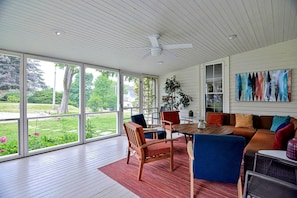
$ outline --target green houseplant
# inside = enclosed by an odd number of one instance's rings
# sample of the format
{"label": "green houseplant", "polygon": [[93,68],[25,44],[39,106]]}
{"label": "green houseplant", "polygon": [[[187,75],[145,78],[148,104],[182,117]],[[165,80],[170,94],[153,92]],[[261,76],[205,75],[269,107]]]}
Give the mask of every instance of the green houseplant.
{"label": "green houseplant", "polygon": [[191,101],[193,101],[192,97],[182,92],[181,86],[180,82],[176,80],[176,76],[174,75],[173,77],[169,78],[166,79],[164,88],[167,95],[162,97],[163,104],[166,110],[179,110],[180,108],[184,108],[189,106]]}

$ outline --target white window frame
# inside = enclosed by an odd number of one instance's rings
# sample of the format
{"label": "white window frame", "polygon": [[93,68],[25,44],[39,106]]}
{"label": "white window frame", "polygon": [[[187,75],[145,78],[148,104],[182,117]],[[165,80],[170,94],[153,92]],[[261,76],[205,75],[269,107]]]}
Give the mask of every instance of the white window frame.
{"label": "white window frame", "polygon": [[213,61],[202,64],[201,69],[200,75],[201,79],[201,83],[200,90],[201,91],[200,98],[201,103],[200,104],[200,110],[201,108],[200,116],[201,118],[205,118],[205,112],[206,106],[205,101],[206,89],[205,84],[206,86],[206,66],[210,65],[221,64],[222,64],[222,85],[223,91],[222,89],[223,99],[223,112],[228,113],[229,113],[229,103],[230,105],[229,98],[230,98],[229,95],[230,92],[229,87],[229,57],[226,57],[226,58]]}

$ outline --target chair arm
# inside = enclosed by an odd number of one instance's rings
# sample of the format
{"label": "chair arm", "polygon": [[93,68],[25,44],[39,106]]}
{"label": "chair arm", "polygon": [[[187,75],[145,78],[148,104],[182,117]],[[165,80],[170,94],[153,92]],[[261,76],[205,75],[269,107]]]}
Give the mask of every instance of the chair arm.
{"label": "chair arm", "polygon": [[172,142],[177,140],[177,138],[175,139],[168,139],[156,140],[150,141],[147,143],[140,146],[140,148],[145,148],[151,145],[163,142],[166,142],[171,141]]}
{"label": "chair arm", "polygon": [[150,132],[157,133],[158,131],[158,129],[154,128],[143,128],[143,132],[146,133],[152,133]]}
{"label": "chair arm", "polygon": [[193,120],[187,119],[179,119],[182,121],[186,121],[189,125],[189,123],[193,123]]}
{"label": "chair arm", "polygon": [[172,125],[173,123],[173,122],[165,120],[161,120],[161,122],[167,124]]}
{"label": "chair arm", "polygon": [[148,124],[148,128],[162,127],[163,127],[163,124]]}
{"label": "chair arm", "polygon": [[193,145],[192,141],[188,141],[187,146],[187,151],[190,159],[193,160],[194,160],[193,149]]}

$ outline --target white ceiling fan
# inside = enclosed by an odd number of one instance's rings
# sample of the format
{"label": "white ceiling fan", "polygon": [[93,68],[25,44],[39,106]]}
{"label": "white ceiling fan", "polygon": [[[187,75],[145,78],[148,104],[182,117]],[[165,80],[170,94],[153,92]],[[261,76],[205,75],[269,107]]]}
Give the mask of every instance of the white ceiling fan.
{"label": "white ceiling fan", "polygon": [[192,48],[193,46],[193,45],[189,43],[187,44],[177,44],[165,45],[159,44],[158,39],[160,38],[160,34],[156,33],[151,36],[148,36],[152,45],[152,46],[150,49],[142,58],[143,59],[149,56],[149,55],[154,56],[159,56],[162,54],[163,54],[172,58],[175,58],[176,56],[168,50],[171,49],[189,48]]}

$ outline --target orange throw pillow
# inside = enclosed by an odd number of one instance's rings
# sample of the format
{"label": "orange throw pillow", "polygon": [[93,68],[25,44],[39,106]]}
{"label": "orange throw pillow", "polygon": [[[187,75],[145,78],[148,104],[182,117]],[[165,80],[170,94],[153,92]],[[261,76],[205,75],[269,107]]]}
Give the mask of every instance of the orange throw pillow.
{"label": "orange throw pillow", "polygon": [[235,116],[236,122],[235,127],[249,128],[253,128],[253,115],[251,114],[236,114]]}
{"label": "orange throw pillow", "polygon": [[224,115],[222,114],[211,114],[208,121],[208,124],[213,124],[218,126],[222,126],[223,125]]}

